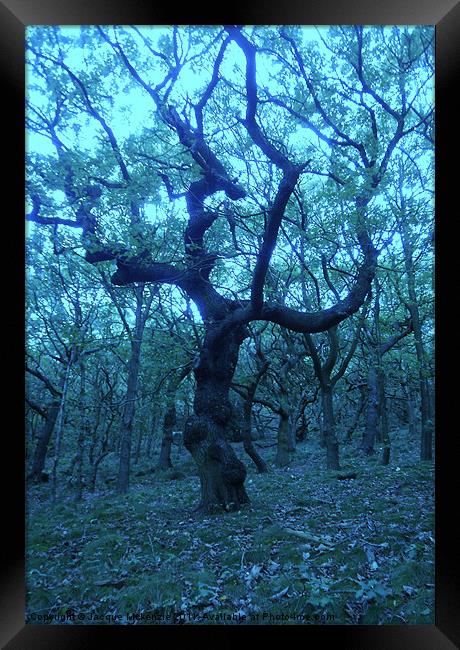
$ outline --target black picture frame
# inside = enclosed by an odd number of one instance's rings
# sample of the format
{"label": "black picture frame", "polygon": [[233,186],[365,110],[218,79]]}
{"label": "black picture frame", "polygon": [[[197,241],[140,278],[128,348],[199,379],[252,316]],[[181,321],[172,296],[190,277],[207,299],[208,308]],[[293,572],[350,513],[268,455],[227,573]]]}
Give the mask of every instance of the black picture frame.
{"label": "black picture frame", "polygon": [[[24,533],[25,513],[23,412],[24,374],[19,360],[24,343],[24,274],[23,253],[24,231],[21,219],[23,208],[24,148],[24,39],[26,26],[37,24],[216,24],[232,22],[243,24],[431,24],[436,26],[436,396],[437,413],[436,444],[436,625],[352,626],[272,626],[268,628],[272,643],[299,631],[302,645],[313,648],[328,647],[373,650],[447,650],[460,646],[457,539],[453,533],[453,519],[457,510],[458,425],[454,418],[455,388],[448,375],[453,349],[445,343],[451,336],[455,341],[457,326],[450,325],[452,296],[447,288],[451,278],[455,278],[456,240],[452,233],[458,210],[455,194],[457,170],[454,139],[458,131],[458,107],[453,98],[460,65],[460,4],[455,0],[356,0],[346,3],[342,0],[327,0],[303,6],[294,2],[255,2],[241,8],[232,3],[231,11],[206,5],[199,9],[195,3],[175,9],[141,0],[79,0],[0,0],[0,39],[3,97],[2,103],[7,113],[3,121],[3,135],[11,138],[10,145],[4,144],[2,158],[7,164],[2,203],[4,214],[3,279],[9,294],[4,299],[7,306],[3,318],[8,330],[3,345],[6,364],[7,392],[4,396],[4,438],[6,463],[11,472],[3,492],[3,567],[1,576],[0,639],[2,647],[14,650],[92,648],[108,645],[111,639],[139,648],[163,641],[188,644],[204,632],[209,642],[232,645],[241,638],[251,643],[268,629],[257,626],[93,626],[25,625],[25,590]],[[12,410],[13,426],[8,425],[6,417]],[[12,233],[6,235],[6,224],[12,227]],[[9,198],[10,208],[4,207]]]}

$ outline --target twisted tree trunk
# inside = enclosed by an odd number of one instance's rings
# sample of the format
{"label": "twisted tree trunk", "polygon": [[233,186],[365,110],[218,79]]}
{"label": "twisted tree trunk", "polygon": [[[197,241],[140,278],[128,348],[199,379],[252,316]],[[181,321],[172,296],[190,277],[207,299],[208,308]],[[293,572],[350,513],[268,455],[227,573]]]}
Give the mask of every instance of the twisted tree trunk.
{"label": "twisted tree trunk", "polygon": [[226,430],[231,420],[231,406],[229,398],[230,385],[237,363],[239,347],[245,336],[241,328],[235,328],[227,337],[214,340],[207,333],[200,356],[194,369],[196,388],[194,403],[194,413],[187,421],[184,433],[184,445],[193,457],[197,465],[201,486],[201,499],[197,510],[211,512],[223,508],[227,510],[236,510],[249,501],[244,485],[246,474],[246,468],[236,455],[226,438]]}

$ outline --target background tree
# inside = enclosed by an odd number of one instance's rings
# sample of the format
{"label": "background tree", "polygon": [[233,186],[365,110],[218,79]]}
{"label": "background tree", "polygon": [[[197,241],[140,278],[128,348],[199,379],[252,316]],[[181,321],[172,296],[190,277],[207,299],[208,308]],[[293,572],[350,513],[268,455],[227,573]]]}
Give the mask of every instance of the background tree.
{"label": "background tree", "polygon": [[363,451],[369,455],[374,454],[374,443],[377,438],[385,444],[382,462],[387,465],[389,461],[390,448],[388,434],[388,424],[386,410],[385,377],[382,362],[383,355],[393,348],[399,341],[412,332],[412,323],[410,319],[406,322],[400,324],[398,332],[382,342],[380,316],[380,293],[381,289],[379,284],[376,280],[375,296],[373,314],[372,332],[366,330],[368,349],[368,357],[369,363],[367,380],[368,396],[365,428],[363,433],[362,446]]}

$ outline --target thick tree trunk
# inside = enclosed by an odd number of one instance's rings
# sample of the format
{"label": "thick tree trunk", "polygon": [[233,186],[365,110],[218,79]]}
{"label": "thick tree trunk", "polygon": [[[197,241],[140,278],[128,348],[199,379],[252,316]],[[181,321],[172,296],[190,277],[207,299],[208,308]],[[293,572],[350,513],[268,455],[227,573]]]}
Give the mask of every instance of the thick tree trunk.
{"label": "thick tree trunk", "polygon": [[194,402],[194,414],[187,421],[184,433],[184,445],[193,457],[197,465],[201,486],[201,499],[197,510],[208,512],[219,510],[236,510],[249,501],[244,485],[246,474],[246,467],[237,457],[226,438],[226,431],[231,418],[231,406],[229,398],[230,385],[237,362],[239,346],[246,335],[235,329],[215,342],[207,335],[198,361],[194,369],[196,381],[196,390]]}
{"label": "thick tree trunk", "polygon": [[295,423],[294,428],[294,434],[296,438],[296,442],[304,442],[307,438],[309,421],[303,412],[300,417],[300,424]]}
{"label": "thick tree trunk", "polygon": [[435,415],[435,392],[434,381],[432,380],[428,380],[427,383],[427,387],[429,398],[429,417],[431,421],[434,421]]}
{"label": "thick tree trunk", "polygon": [[171,450],[173,439],[173,434],[172,436],[173,429],[176,423],[176,410],[175,401],[173,401],[168,404],[166,413],[165,413],[163,425],[163,434],[158,464],[158,469],[168,469],[172,467],[171,456]]}
{"label": "thick tree trunk", "polygon": [[44,469],[45,462],[49,444],[55,425],[59,409],[59,401],[53,401],[49,408],[46,410],[46,416],[35,449],[31,469],[28,476],[29,480],[37,481],[39,480]]}
{"label": "thick tree trunk", "polygon": [[381,465],[387,466],[390,462],[390,458],[391,448],[389,439],[388,437],[388,441],[384,441],[384,446],[382,452]]}
{"label": "thick tree trunk", "polygon": [[320,408],[318,414],[318,421],[319,437],[319,441],[320,445],[322,448],[326,448],[326,441],[324,433],[323,411],[322,398],[322,394],[321,397],[321,403]]}
{"label": "thick tree trunk", "polygon": [[288,452],[291,454],[295,452],[296,450],[296,444],[297,440],[296,433],[296,423],[290,421],[288,429]]}
{"label": "thick tree trunk", "polygon": [[336,436],[335,427],[335,421],[333,405],[333,387],[330,385],[326,385],[321,387],[322,399],[322,410],[323,434],[326,448],[327,468],[335,470],[340,469],[339,456],[339,444]]}

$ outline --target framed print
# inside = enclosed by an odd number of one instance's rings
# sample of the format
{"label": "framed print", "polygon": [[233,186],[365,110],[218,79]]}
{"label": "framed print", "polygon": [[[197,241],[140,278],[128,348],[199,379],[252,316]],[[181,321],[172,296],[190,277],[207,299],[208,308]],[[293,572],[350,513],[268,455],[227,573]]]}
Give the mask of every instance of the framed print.
{"label": "framed print", "polygon": [[[6,289],[8,387],[12,394],[4,409],[24,412],[14,401],[25,392],[25,439],[20,425],[5,426],[6,461],[14,469],[5,494],[6,561],[2,578],[2,645],[7,648],[99,647],[109,637],[140,645],[170,639],[185,643],[197,635],[228,644],[263,632],[300,632],[308,643],[337,643],[346,648],[454,648],[459,642],[458,585],[452,529],[455,470],[451,352],[456,347],[450,312],[455,238],[451,235],[456,166],[449,157],[457,118],[449,94],[458,77],[460,12],[455,2],[326,3],[308,8],[256,4],[227,16],[128,4],[4,1],[0,3],[7,134],[13,139],[3,152],[11,178],[4,185],[12,206],[5,214]],[[25,146],[25,237],[21,221]],[[26,356],[26,382],[17,358],[22,346]]]}

